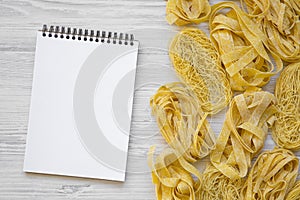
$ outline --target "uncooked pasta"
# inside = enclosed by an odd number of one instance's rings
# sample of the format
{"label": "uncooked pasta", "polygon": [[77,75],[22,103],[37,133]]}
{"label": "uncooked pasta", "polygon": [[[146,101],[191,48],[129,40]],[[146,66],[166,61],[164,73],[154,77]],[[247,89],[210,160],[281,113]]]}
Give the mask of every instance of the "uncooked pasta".
{"label": "uncooked pasta", "polygon": [[285,199],[286,200],[300,200],[300,181],[297,181],[294,185],[293,187],[287,195]]}
{"label": "uncooked pasta", "polygon": [[255,22],[259,23],[261,29],[267,37],[268,47],[274,52],[282,59],[288,62],[296,62],[300,61],[300,25],[299,16],[300,0],[243,0],[251,17]]}
{"label": "uncooked pasta", "polygon": [[244,183],[243,179],[236,179],[234,180],[227,177],[212,165],[208,165],[206,169],[203,174],[203,182],[199,195],[199,199],[208,200],[240,200],[240,193]]}
{"label": "uncooked pasta", "polygon": [[300,15],[300,1],[298,0],[284,0],[284,2],[292,8],[299,17]]}
{"label": "uncooked pasta", "polygon": [[260,91],[251,91],[253,92],[248,92],[235,96],[231,103],[228,111],[227,111],[225,120],[220,134],[217,140],[215,149],[212,151],[210,156],[212,164],[227,177],[234,180],[242,178],[246,176],[251,163],[252,158],[262,149],[268,129],[268,125],[273,124],[274,118],[274,113],[276,112],[274,95],[268,92]]}
{"label": "uncooked pasta", "polygon": [[[222,2],[213,6],[209,22],[211,39],[214,45],[220,54],[222,62],[229,76],[232,90],[243,91],[250,87],[261,87],[268,83],[271,76],[272,76],[282,69],[283,64],[281,60],[276,54],[271,51],[271,53],[275,61],[276,65],[273,64],[266,48],[268,41],[267,36],[262,32],[257,23],[253,22],[234,2]],[[224,10],[225,8],[230,10],[225,14],[219,12]]]}
{"label": "uncooked pasta", "polygon": [[209,6],[208,0],[168,0],[166,8],[166,15],[167,13],[166,19],[169,24],[174,24],[179,26],[189,24],[191,23],[198,24],[202,22],[207,20],[211,9],[210,4]]}
{"label": "uncooked pasta", "polygon": [[298,173],[298,168],[299,162],[297,158],[291,151],[278,148],[273,149],[275,150],[264,152],[258,157],[251,170],[244,186],[241,193],[242,197],[241,199],[244,200],[254,199],[259,200],[268,200],[273,199],[275,200],[284,199],[288,191],[294,184]]}
{"label": "uncooked pasta", "polygon": [[151,97],[150,104],[152,112],[155,117],[159,128],[162,135],[168,144],[179,153],[184,156],[186,160],[193,162],[208,155],[215,144],[215,136],[206,119],[207,114],[202,111],[198,100],[190,89],[185,85],[179,82],[170,83],[160,87],[156,93]]}
{"label": "uncooked pasta", "polygon": [[292,150],[296,150],[300,149],[300,63],[294,63],[286,67],[282,72],[276,83],[275,94],[278,102],[277,104],[278,112],[276,115],[277,119],[275,122],[272,133],[273,138],[276,143],[281,147]]}
{"label": "uncooked pasta", "polygon": [[194,28],[189,28],[182,31],[174,37],[170,46],[169,53],[171,60],[180,79],[190,87],[198,98],[203,111],[211,114],[215,114],[227,106],[231,99],[232,94],[228,79],[221,65],[219,55],[212,45],[211,42],[201,30]]}
{"label": "uncooked pasta", "polygon": [[[207,0],[168,0],[166,11],[168,23],[177,25],[196,24],[209,20],[210,40],[204,32],[196,28],[185,28],[173,38],[169,48],[169,55],[176,72],[182,82],[169,83],[160,87],[150,100],[150,105],[161,133],[169,147],[163,151],[154,159],[155,146],[150,147],[148,160],[158,200],[300,200],[300,180],[296,182],[299,164],[299,159],[289,150],[300,150],[300,144],[300,0],[241,0],[242,10],[235,2],[223,2],[210,6]],[[217,113],[229,105],[221,131],[217,140],[206,117]],[[274,149],[260,154],[252,167],[252,161],[262,150],[269,128],[272,128],[272,137],[277,145]],[[283,62],[289,64],[282,72],[276,82],[275,95],[262,90],[272,77],[283,69]],[[210,156],[210,162],[202,173],[192,164],[208,155]],[[232,99],[232,91],[242,92]]]}
{"label": "uncooked pasta", "polygon": [[165,149],[153,162],[153,156],[155,147],[151,146],[148,156],[148,163],[152,172],[152,180],[156,187],[156,192],[157,200],[196,200],[201,186],[201,175],[197,169],[192,165],[185,160],[182,156],[177,154],[173,149]]}

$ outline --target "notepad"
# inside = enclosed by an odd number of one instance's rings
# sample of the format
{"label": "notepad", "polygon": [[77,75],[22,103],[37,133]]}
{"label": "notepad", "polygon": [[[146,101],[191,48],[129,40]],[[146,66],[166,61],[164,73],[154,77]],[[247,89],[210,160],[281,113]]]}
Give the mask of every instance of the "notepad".
{"label": "notepad", "polygon": [[121,33],[49,26],[44,25],[42,29],[37,32],[37,37],[32,91],[28,130],[24,163],[24,171],[28,172],[83,177],[121,181],[125,180],[128,147],[134,90],[138,48],[139,43],[134,38],[132,34]]}

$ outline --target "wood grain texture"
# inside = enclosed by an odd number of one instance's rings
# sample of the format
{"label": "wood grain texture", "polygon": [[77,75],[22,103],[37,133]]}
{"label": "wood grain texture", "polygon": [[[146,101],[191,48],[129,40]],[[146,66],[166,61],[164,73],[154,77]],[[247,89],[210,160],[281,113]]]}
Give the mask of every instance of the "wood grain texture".
{"label": "wood grain texture", "polygon": [[[146,161],[146,157],[149,146],[155,144],[159,145],[158,151],[166,145],[159,133],[154,119],[151,115],[149,105],[149,98],[161,84],[173,81],[178,81],[168,57],[167,49],[171,38],[180,28],[168,25],[165,20],[165,1],[161,0],[63,0],[0,0],[0,145],[0,199],[49,199],[53,200],[68,199],[155,199],[154,187],[151,182],[151,176]],[[133,32],[142,45],[139,52],[136,82],[128,160],[128,170],[125,183],[79,178],[32,174],[27,174],[22,171],[26,138],[34,58],[36,32],[44,23],[47,24],[106,30]],[[220,131],[224,117],[225,110],[209,119],[216,134]],[[264,89],[273,93],[276,76],[273,77],[270,83]],[[272,149],[274,144],[269,134],[264,149]],[[200,170],[208,161],[207,158],[197,164]],[[207,24],[198,25],[207,32]],[[214,3],[218,1],[210,1]]]}

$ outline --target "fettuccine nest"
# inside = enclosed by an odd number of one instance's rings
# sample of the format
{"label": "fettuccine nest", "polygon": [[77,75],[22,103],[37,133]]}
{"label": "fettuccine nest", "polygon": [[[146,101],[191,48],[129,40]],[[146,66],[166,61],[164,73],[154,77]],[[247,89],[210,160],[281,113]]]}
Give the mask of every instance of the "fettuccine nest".
{"label": "fettuccine nest", "polygon": [[272,134],[274,140],[279,146],[287,149],[296,150],[300,149],[300,63],[294,63],[286,67],[282,72],[280,76],[277,80],[275,91],[275,95],[278,101],[277,106],[278,108],[277,119],[275,122]]}
{"label": "fettuccine nest", "polygon": [[167,143],[187,160],[193,162],[208,155],[215,144],[215,136],[206,119],[207,115],[201,109],[200,104],[197,98],[187,86],[178,82],[176,83],[170,83],[160,87],[156,93],[156,94],[151,97],[150,104],[153,114],[156,118],[157,123],[161,133]]}
{"label": "fettuccine nest", "polygon": [[166,8],[166,14],[167,14],[166,18],[168,23],[171,24],[175,24],[179,26],[188,24],[193,23],[198,24],[204,21],[206,21],[210,13],[211,9],[210,4],[209,6],[208,0],[168,0],[168,2]]}
{"label": "fettuccine nest", "polygon": [[298,172],[299,163],[298,159],[291,151],[283,149],[273,149],[275,150],[265,152],[260,155],[257,159],[250,172],[247,180],[242,190],[242,200],[257,199],[255,200],[284,199],[288,191],[293,185],[295,182]]}
{"label": "fettuccine nest", "polygon": [[296,62],[300,61],[300,23],[299,16],[300,0],[243,0],[247,6],[247,10],[254,21],[260,24],[260,28],[264,33],[267,37],[267,44],[271,50],[281,57],[280,58],[288,62]]}
{"label": "fettuccine nest", "polygon": [[260,91],[255,92],[249,92],[235,96],[230,105],[229,109],[226,114],[226,118],[220,134],[217,140],[216,147],[211,153],[210,157],[213,165],[228,178],[235,180],[245,177],[247,175],[248,169],[251,165],[252,158],[262,149],[268,130],[268,125],[272,125],[275,118],[274,113],[276,112],[274,95],[268,92]]}
{"label": "fettuccine nest", "polygon": [[212,45],[211,42],[201,30],[194,28],[185,29],[175,36],[170,46],[169,53],[171,60],[180,79],[190,87],[198,98],[203,111],[211,114],[215,114],[227,106],[231,99],[232,94],[229,82],[223,69],[220,62],[219,55]]}
{"label": "fettuccine nest", "polygon": [[[243,91],[250,87],[261,87],[268,83],[271,77],[282,69],[283,64],[280,58],[274,53],[266,49],[268,42],[267,36],[265,36],[259,27],[259,25],[251,20],[234,2],[223,2],[213,5],[209,23],[211,34],[210,32],[211,39],[221,56],[222,63],[225,67],[226,71],[230,78],[230,83],[233,90]],[[268,52],[272,54],[276,63],[277,69],[276,68],[271,61]],[[226,8],[231,10],[224,15],[218,12]]]}
{"label": "fettuccine nest", "polygon": [[154,163],[153,156],[155,148],[151,147],[149,151],[148,159],[148,163],[152,171],[152,180],[156,187],[156,192],[157,200],[195,200],[200,190],[202,176],[196,168],[185,160],[182,156],[177,154],[173,149],[165,149],[156,159]]}

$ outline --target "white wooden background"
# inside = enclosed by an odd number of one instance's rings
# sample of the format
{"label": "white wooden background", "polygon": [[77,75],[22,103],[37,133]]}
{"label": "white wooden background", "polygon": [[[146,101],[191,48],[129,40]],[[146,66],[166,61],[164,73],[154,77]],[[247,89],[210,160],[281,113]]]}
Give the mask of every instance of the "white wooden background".
{"label": "white wooden background", "polygon": [[[149,98],[161,84],[177,80],[169,60],[167,50],[171,38],[179,29],[174,26],[169,26],[164,19],[166,1],[162,0],[42,0],[0,0],[0,199],[49,199],[53,200],[64,199],[155,199],[154,187],[151,182],[151,176],[146,163],[147,152],[150,145],[159,144],[158,152],[165,144],[159,133],[149,108]],[[133,32],[142,45],[139,52],[134,105],[128,161],[128,170],[125,183],[79,178],[33,174],[27,174],[22,171],[26,137],[34,58],[36,30],[40,28],[43,23],[56,25],[117,31]],[[225,110],[210,119],[211,124],[216,133],[220,131],[224,117]],[[274,145],[269,135],[265,145],[265,149],[272,149]],[[273,93],[275,78],[264,88]],[[198,26],[207,32],[207,23]],[[200,164],[199,169],[206,163],[208,159],[204,159]]]}

